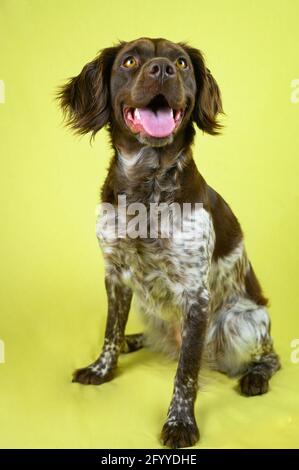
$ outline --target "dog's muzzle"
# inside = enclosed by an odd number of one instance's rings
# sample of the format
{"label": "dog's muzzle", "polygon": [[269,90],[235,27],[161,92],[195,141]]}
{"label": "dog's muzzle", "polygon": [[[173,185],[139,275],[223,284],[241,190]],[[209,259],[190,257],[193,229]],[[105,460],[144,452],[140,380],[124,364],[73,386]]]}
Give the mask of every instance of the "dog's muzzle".
{"label": "dog's muzzle", "polygon": [[166,99],[162,95],[158,95],[145,107],[135,107],[124,106],[123,111],[124,119],[127,126],[133,133],[138,134],[147,135],[156,138],[164,138],[170,136],[177,129],[181,122],[184,113],[184,109],[174,109],[170,107]]}

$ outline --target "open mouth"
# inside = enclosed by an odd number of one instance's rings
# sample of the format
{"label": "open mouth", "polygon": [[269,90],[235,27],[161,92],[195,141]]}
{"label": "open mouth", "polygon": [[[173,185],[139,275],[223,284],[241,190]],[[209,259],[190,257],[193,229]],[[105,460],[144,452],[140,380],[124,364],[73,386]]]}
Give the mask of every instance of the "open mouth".
{"label": "open mouth", "polygon": [[139,133],[148,135],[157,138],[162,138],[171,135],[178,127],[182,120],[184,111],[181,109],[174,109],[170,107],[166,99],[163,95],[158,95],[149,103],[147,107],[141,108],[136,108],[124,106],[123,111],[125,123],[133,133]]}

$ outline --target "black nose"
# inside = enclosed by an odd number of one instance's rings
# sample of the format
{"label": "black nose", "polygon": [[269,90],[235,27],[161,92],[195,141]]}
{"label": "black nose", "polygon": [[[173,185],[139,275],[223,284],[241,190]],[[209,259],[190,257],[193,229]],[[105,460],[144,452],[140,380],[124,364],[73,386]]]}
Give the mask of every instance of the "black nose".
{"label": "black nose", "polygon": [[161,60],[156,60],[150,64],[149,71],[149,76],[153,78],[161,80],[165,80],[171,78],[175,76],[175,68],[168,60],[160,59]]}

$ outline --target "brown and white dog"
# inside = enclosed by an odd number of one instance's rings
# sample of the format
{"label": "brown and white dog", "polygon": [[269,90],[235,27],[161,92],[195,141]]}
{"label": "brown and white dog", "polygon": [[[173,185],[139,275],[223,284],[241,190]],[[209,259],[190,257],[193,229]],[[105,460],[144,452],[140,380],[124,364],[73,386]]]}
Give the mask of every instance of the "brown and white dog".
{"label": "brown and white dog", "polygon": [[[104,257],[106,269],[105,281],[108,298],[108,315],[103,349],[98,359],[89,366],[75,371],[73,380],[80,383],[97,385],[112,379],[120,353],[134,351],[148,344],[179,358],[173,395],[162,432],[162,443],[173,448],[193,445],[200,437],[194,414],[194,409],[201,361],[206,360],[212,367],[229,375],[239,377],[240,393],[249,396],[267,393],[269,379],[280,366],[278,357],[273,348],[266,300],[245,251],[242,232],[238,221],[225,201],[205,181],[198,171],[192,157],[191,145],[194,137],[194,122],[204,133],[217,134],[220,128],[216,115],[222,112],[221,94],[215,80],[206,66],[202,54],[196,49],[182,43],[177,44],[164,39],[142,38],[131,42],[122,42],[115,46],[104,50],[76,76],[60,89],[59,97],[69,125],[80,134],[91,133],[92,137],[107,124],[114,153],[102,192],[102,202],[116,208],[120,195],[126,196],[126,205],[140,203],[148,209],[154,203],[162,203],[168,207],[174,204],[180,207],[189,202],[193,209],[184,217],[182,231],[175,237],[149,236],[148,232],[143,236],[120,236],[111,230],[112,226],[99,219],[97,234]],[[145,320],[145,334],[124,335],[133,292]],[[121,223],[118,213],[113,222]],[[146,224],[150,225],[150,215],[146,215]]]}

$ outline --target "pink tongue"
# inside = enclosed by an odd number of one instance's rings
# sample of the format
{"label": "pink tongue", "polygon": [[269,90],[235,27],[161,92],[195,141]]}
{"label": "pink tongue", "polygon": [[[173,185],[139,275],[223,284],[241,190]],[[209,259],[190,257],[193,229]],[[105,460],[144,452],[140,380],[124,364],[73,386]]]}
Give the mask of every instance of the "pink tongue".
{"label": "pink tongue", "polygon": [[140,116],[140,121],[146,133],[154,137],[163,137],[167,136],[171,134],[175,127],[175,122],[173,116],[173,112],[171,108],[166,107],[159,109],[155,112],[148,108],[140,108],[138,109]]}

